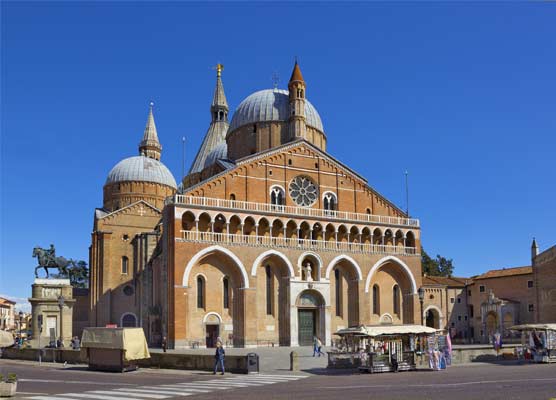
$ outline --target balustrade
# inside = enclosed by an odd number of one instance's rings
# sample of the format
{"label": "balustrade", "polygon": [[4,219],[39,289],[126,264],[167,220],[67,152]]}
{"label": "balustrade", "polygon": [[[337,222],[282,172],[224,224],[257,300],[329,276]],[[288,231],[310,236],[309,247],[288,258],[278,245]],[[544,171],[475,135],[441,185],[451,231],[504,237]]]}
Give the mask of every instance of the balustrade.
{"label": "balustrade", "polygon": [[181,230],[181,238],[175,238],[179,241],[187,241],[213,243],[221,243],[229,245],[240,245],[256,247],[293,248],[312,250],[359,253],[382,254],[411,255],[420,255],[415,247],[408,247],[366,243],[352,242],[343,242],[332,240],[327,241],[321,240],[265,236],[234,234],[211,232],[193,231]]}
{"label": "balustrade", "polygon": [[316,208],[279,205],[241,201],[181,195],[174,195],[166,199],[165,204],[173,204],[204,208],[229,209],[259,213],[267,213],[287,215],[294,217],[311,217],[332,220],[353,221],[377,224],[401,226],[419,228],[419,220],[417,219],[368,214],[320,209]]}

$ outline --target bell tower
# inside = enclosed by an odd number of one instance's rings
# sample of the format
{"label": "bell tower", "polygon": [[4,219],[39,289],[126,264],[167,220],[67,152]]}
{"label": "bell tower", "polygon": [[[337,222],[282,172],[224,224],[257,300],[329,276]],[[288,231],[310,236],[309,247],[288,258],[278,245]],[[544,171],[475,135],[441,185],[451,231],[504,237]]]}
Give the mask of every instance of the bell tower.
{"label": "bell tower", "polygon": [[139,145],[139,154],[159,161],[161,156],[162,147],[159,141],[155,124],[153,113],[153,108],[154,104],[152,101],[149,105],[149,111],[148,118],[144,133],[143,138]]}
{"label": "bell tower", "polygon": [[289,120],[289,132],[290,140],[295,140],[299,138],[303,138],[307,139],[307,135],[305,109],[305,102],[306,104],[305,95],[306,85],[299,66],[297,60],[296,60],[288,86],[289,92],[290,113]]}

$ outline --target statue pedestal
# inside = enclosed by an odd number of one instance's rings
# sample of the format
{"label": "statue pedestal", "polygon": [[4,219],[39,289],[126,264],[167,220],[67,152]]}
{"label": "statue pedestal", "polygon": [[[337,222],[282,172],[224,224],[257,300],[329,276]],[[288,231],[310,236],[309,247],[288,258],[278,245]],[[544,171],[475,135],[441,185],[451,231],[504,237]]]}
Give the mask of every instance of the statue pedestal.
{"label": "statue pedestal", "polygon": [[[28,299],[31,304],[33,338],[30,344],[35,348],[48,346],[52,341],[60,339],[65,347],[69,346],[72,335],[72,322],[73,306],[75,302],[73,298],[73,288],[70,283],[70,279],[40,279],[36,278],[32,287],[32,297]],[[39,327],[39,318],[42,318],[42,333]]]}

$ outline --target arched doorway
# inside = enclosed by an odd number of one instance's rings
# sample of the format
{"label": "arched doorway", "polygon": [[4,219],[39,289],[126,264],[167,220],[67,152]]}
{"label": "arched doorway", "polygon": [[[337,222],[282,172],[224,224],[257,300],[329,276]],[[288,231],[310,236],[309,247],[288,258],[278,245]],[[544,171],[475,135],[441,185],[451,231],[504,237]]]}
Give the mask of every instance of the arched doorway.
{"label": "arched doorway", "polygon": [[486,317],[486,328],[487,340],[490,340],[494,334],[497,330],[498,324],[498,319],[496,313],[492,312],[489,312]]}
{"label": "arched doorway", "polygon": [[209,313],[204,317],[205,333],[205,342],[207,348],[212,348],[216,347],[217,338],[220,336],[220,328],[221,320],[220,316],[216,313]]}
{"label": "arched doorway", "polygon": [[426,326],[432,328],[439,329],[439,320],[440,318],[437,311],[433,309],[428,309],[425,314],[425,315]]}
{"label": "arched doorway", "polygon": [[324,300],[321,294],[314,290],[304,290],[299,296],[297,301],[298,323],[298,344],[301,346],[308,346],[312,345],[315,336],[320,338],[324,342],[325,337],[324,321],[325,317],[324,312]]}
{"label": "arched doorway", "polygon": [[124,327],[136,327],[137,325],[137,319],[135,315],[131,313],[126,313],[122,315],[121,320],[121,326]]}

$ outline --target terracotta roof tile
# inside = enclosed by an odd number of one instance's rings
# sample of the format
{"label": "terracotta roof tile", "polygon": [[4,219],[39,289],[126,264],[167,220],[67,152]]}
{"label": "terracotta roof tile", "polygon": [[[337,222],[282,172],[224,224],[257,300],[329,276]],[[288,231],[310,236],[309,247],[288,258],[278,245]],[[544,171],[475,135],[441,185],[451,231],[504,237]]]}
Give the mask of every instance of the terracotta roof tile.
{"label": "terracotta roof tile", "polygon": [[468,278],[454,277],[428,276],[424,276],[422,281],[424,285],[444,285],[454,287],[464,287],[466,283],[469,279]]}
{"label": "terracotta roof tile", "polygon": [[473,278],[474,280],[483,279],[495,278],[511,276],[530,274],[532,273],[532,266],[523,266],[521,267],[507,268],[492,270],[490,270],[483,274],[477,276]]}

